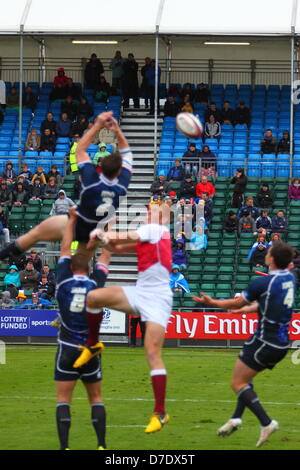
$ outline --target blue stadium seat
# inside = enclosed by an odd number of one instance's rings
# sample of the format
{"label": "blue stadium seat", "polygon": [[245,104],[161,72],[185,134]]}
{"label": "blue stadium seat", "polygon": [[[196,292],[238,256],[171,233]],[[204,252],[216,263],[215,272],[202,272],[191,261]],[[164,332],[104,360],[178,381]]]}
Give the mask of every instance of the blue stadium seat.
{"label": "blue stadium seat", "polygon": [[38,157],[38,152],[36,151],[26,151],[25,153],[25,157]]}
{"label": "blue stadium seat", "polygon": [[271,178],[275,177],[276,171],[276,164],[277,163],[269,161],[271,162],[264,162],[260,165],[262,165],[262,177]]}
{"label": "blue stadium seat", "polygon": [[282,177],[286,178],[289,177],[290,167],[288,162],[277,162],[276,171],[276,177]]}
{"label": "blue stadium seat", "polygon": [[218,173],[219,177],[226,178],[230,177],[231,175],[231,162],[229,161],[218,161]]}

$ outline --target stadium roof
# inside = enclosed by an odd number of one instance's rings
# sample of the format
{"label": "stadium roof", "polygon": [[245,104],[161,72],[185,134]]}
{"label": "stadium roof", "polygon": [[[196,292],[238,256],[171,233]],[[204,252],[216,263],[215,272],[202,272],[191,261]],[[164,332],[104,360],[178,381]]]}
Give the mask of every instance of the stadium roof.
{"label": "stadium roof", "polygon": [[0,34],[17,34],[23,24],[25,34],[61,35],[66,34],[97,35],[114,34],[118,35],[141,34],[155,34],[158,25],[159,34],[202,35],[242,35],[246,36],[253,35],[290,35],[295,27],[295,32],[300,34],[300,5],[297,9],[298,0],[222,0],[214,0],[210,3],[206,0],[190,0],[186,3],[182,0],[112,0],[105,2],[97,0],[86,0],[78,5],[74,0],[38,0],[10,0],[6,7],[2,9],[0,21]]}

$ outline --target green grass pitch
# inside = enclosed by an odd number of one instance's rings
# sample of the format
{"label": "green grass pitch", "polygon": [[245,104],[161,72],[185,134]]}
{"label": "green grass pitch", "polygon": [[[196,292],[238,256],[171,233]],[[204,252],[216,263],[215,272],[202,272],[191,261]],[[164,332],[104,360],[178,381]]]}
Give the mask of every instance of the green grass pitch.
{"label": "green grass pitch", "polygon": [[[107,413],[107,445],[110,450],[224,450],[239,450],[254,449],[260,430],[256,419],[247,409],[244,416],[242,429],[227,438],[216,437],[216,429],[230,417],[235,405],[235,397],[229,386],[232,370],[238,350],[219,350],[191,348],[177,349],[164,348],[164,356],[168,372],[167,408],[172,420],[160,432],[147,436],[144,431],[153,407],[152,388],[142,348],[131,349],[107,347],[103,357],[103,392]],[[46,346],[35,347],[7,346],[7,365],[0,364],[0,450],[45,450],[58,449],[55,418],[55,397],[53,375],[55,348]],[[280,423],[280,429],[262,449],[279,450],[300,449],[300,398],[300,365],[293,365],[290,354],[272,371],[267,371],[259,375],[255,381],[255,388],[268,413]],[[72,405],[72,425],[70,433],[70,448],[76,450],[91,450],[96,448],[96,440],[90,420],[90,410],[82,384],[78,382]]]}

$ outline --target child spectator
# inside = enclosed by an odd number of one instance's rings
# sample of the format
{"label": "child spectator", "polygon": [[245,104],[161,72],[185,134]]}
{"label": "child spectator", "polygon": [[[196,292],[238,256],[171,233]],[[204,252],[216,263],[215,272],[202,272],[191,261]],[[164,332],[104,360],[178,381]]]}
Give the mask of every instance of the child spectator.
{"label": "child spectator", "polygon": [[167,179],[170,183],[173,182],[183,182],[185,175],[185,171],[183,167],[181,165],[181,161],[180,159],[176,159],[175,162],[175,166],[171,167],[171,168],[168,173],[167,178]]}
{"label": "child spectator", "polygon": [[49,280],[46,275],[42,275],[40,280],[38,284],[37,290],[40,298],[47,299],[45,300],[51,301],[54,296],[55,292],[55,284],[50,281]]}
{"label": "child spectator", "polygon": [[37,151],[40,149],[41,143],[41,139],[39,135],[38,134],[36,129],[32,129],[30,133],[28,135],[25,146],[26,150],[31,151]]}
{"label": "child spectator", "polygon": [[267,182],[263,182],[260,189],[259,193],[258,193],[256,198],[258,203],[258,207],[263,208],[271,208],[273,204],[273,199],[272,194],[269,188],[269,184]]}
{"label": "child spectator", "polygon": [[74,203],[70,198],[66,197],[65,191],[61,189],[58,193],[58,197],[54,203],[51,211],[51,215],[57,215],[68,214],[69,208],[74,205]]}
{"label": "child spectator", "polygon": [[181,238],[180,238],[176,240],[176,246],[174,250],[173,251],[173,264],[179,265],[180,272],[187,269],[187,255],[185,249],[185,240]]}
{"label": "child spectator", "polygon": [[22,288],[26,289],[35,289],[37,286],[38,279],[39,275],[37,270],[35,270],[33,265],[32,262],[28,261],[24,270],[20,272],[20,277]]}
{"label": "child spectator", "polygon": [[21,206],[26,207],[28,203],[29,196],[29,192],[25,189],[23,184],[18,182],[17,187],[17,188],[10,193],[11,205],[14,206]]}
{"label": "child spectator", "polygon": [[49,182],[50,178],[54,177],[56,180],[57,186],[59,187],[61,186],[63,182],[62,177],[59,171],[58,170],[56,165],[51,165],[51,169],[50,170],[46,176],[47,181]]}
{"label": "child spectator", "polygon": [[235,173],[234,177],[232,179],[230,184],[234,184],[232,202],[232,207],[235,208],[240,208],[242,205],[243,199],[243,195],[245,191],[248,180],[244,172],[244,168],[238,168]]}
{"label": "child spectator", "polygon": [[30,253],[30,255],[27,259],[27,263],[32,263],[33,266],[36,271],[41,272],[42,268],[42,261],[40,257],[38,255],[36,250],[34,249],[32,249]]}
{"label": "child spectator", "polygon": [[45,187],[45,191],[44,196],[45,199],[56,199],[58,194],[59,189],[56,182],[56,178],[52,176],[51,178],[50,176],[48,183]]}
{"label": "child spectator", "polygon": [[224,221],[223,228],[226,233],[232,233],[237,232],[238,228],[238,221],[239,223],[236,213],[233,211],[229,211],[226,216]]}
{"label": "child spectator", "polygon": [[33,176],[31,172],[28,167],[28,164],[24,163],[22,166],[21,172],[20,172],[18,176],[24,176],[26,182],[29,183],[32,179]]}
{"label": "child spectator", "polygon": [[204,131],[203,140],[204,141],[208,138],[219,140],[221,137],[221,127],[220,123],[216,120],[214,115],[209,115],[209,120],[205,123],[205,127]]}
{"label": "child spectator", "polygon": [[196,194],[196,186],[195,182],[193,182],[190,174],[186,174],[186,175],[183,182],[181,184],[180,189],[180,193],[181,197],[189,198],[195,198]]}
{"label": "child spectator", "polygon": [[288,225],[287,221],[284,216],[285,215],[283,210],[279,210],[277,213],[277,215],[272,218],[272,232],[283,233],[287,233],[288,231]]}
{"label": "child spectator", "polygon": [[252,196],[248,196],[246,200],[246,204],[240,208],[238,215],[239,218],[241,218],[243,211],[246,210],[250,213],[251,217],[255,220],[259,217],[259,211],[254,205],[254,200]]}
{"label": "child spectator", "polygon": [[206,176],[202,176],[201,181],[196,186],[196,195],[200,198],[202,198],[203,191],[204,192],[208,193],[210,198],[212,198],[214,195],[216,191],[215,188],[212,183],[208,182],[207,178]]}
{"label": "child spectator", "polygon": [[33,184],[30,185],[30,199],[33,200],[43,200],[44,194],[44,184],[42,184],[40,177],[36,177]]}
{"label": "child spectator", "polygon": [[289,185],[288,194],[289,200],[300,200],[300,179],[298,178],[294,178],[292,181],[290,187]]}
{"label": "child spectator", "polygon": [[256,233],[256,228],[254,219],[251,216],[250,212],[246,209],[245,208],[241,215],[241,217],[239,221],[238,231],[239,235],[241,232],[246,233],[250,233],[252,232],[254,236]]}
{"label": "child spectator", "polygon": [[283,135],[278,144],[277,152],[280,154],[290,154],[290,136],[289,131],[285,130],[283,133]]}
{"label": "child spectator", "polygon": [[262,268],[266,267],[265,261],[265,257],[268,251],[267,245],[265,243],[259,242],[257,246],[254,250],[251,256],[250,261],[250,266],[251,268],[256,267]]}
{"label": "child spectator", "polygon": [[93,162],[96,166],[97,164],[99,159],[101,159],[109,155],[110,155],[110,151],[109,153],[106,149],[107,147],[105,143],[103,142],[102,142],[97,146],[99,147],[99,151],[94,155],[93,160]]}
{"label": "child spectator", "polygon": [[193,234],[190,240],[190,246],[191,250],[197,250],[206,249],[207,245],[207,237],[206,233],[205,233],[208,227],[207,226],[204,217],[200,217],[198,222],[196,226],[196,230]]}
{"label": "child spectator", "polygon": [[36,178],[40,178],[42,184],[46,185],[47,182],[46,179],[43,168],[42,166],[38,166],[36,171],[32,178],[31,183],[32,184],[33,184]]}
{"label": "child spectator", "polygon": [[16,180],[17,176],[12,164],[9,160],[6,164],[5,170],[3,172],[2,176],[5,181],[10,184],[14,183]]}
{"label": "child spectator", "polygon": [[179,266],[177,264],[173,264],[172,267],[172,271],[170,275],[170,287],[174,293],[175,292],[190,293],[190,289],[188,283],[185,278],[183,274],[181,273],[180,272]]}
{"label": "child spectator", "polygon": [[272,221],[270,217],[268,215],[268,211],[265,209],[264,208],[261,212],[261,216],[256,220],[256,228],[258,232],[266,233],[270,233],[272,228]]}
{"label": "child spectator", "polygon": [[279,233],[273,233],[271,236],[271,240],[268,244],[268,248],[270,248],[273,244],[277,242],[281,242],[282,241],[281,236]]}

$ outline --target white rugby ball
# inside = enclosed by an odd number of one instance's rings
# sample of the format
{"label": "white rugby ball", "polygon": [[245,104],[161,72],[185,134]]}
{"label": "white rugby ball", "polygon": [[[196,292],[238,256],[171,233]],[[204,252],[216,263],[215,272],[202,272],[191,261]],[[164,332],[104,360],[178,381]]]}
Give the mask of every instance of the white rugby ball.
{"label": "white rugby ball", "polygon": [[177,130],[178,130],[186,136],[190,138],[200,138],[202,134],[203,130],[203,127],[200,121],[197,117],[192,114],[188,112],[180,112],[176,117],[176,124]]}

